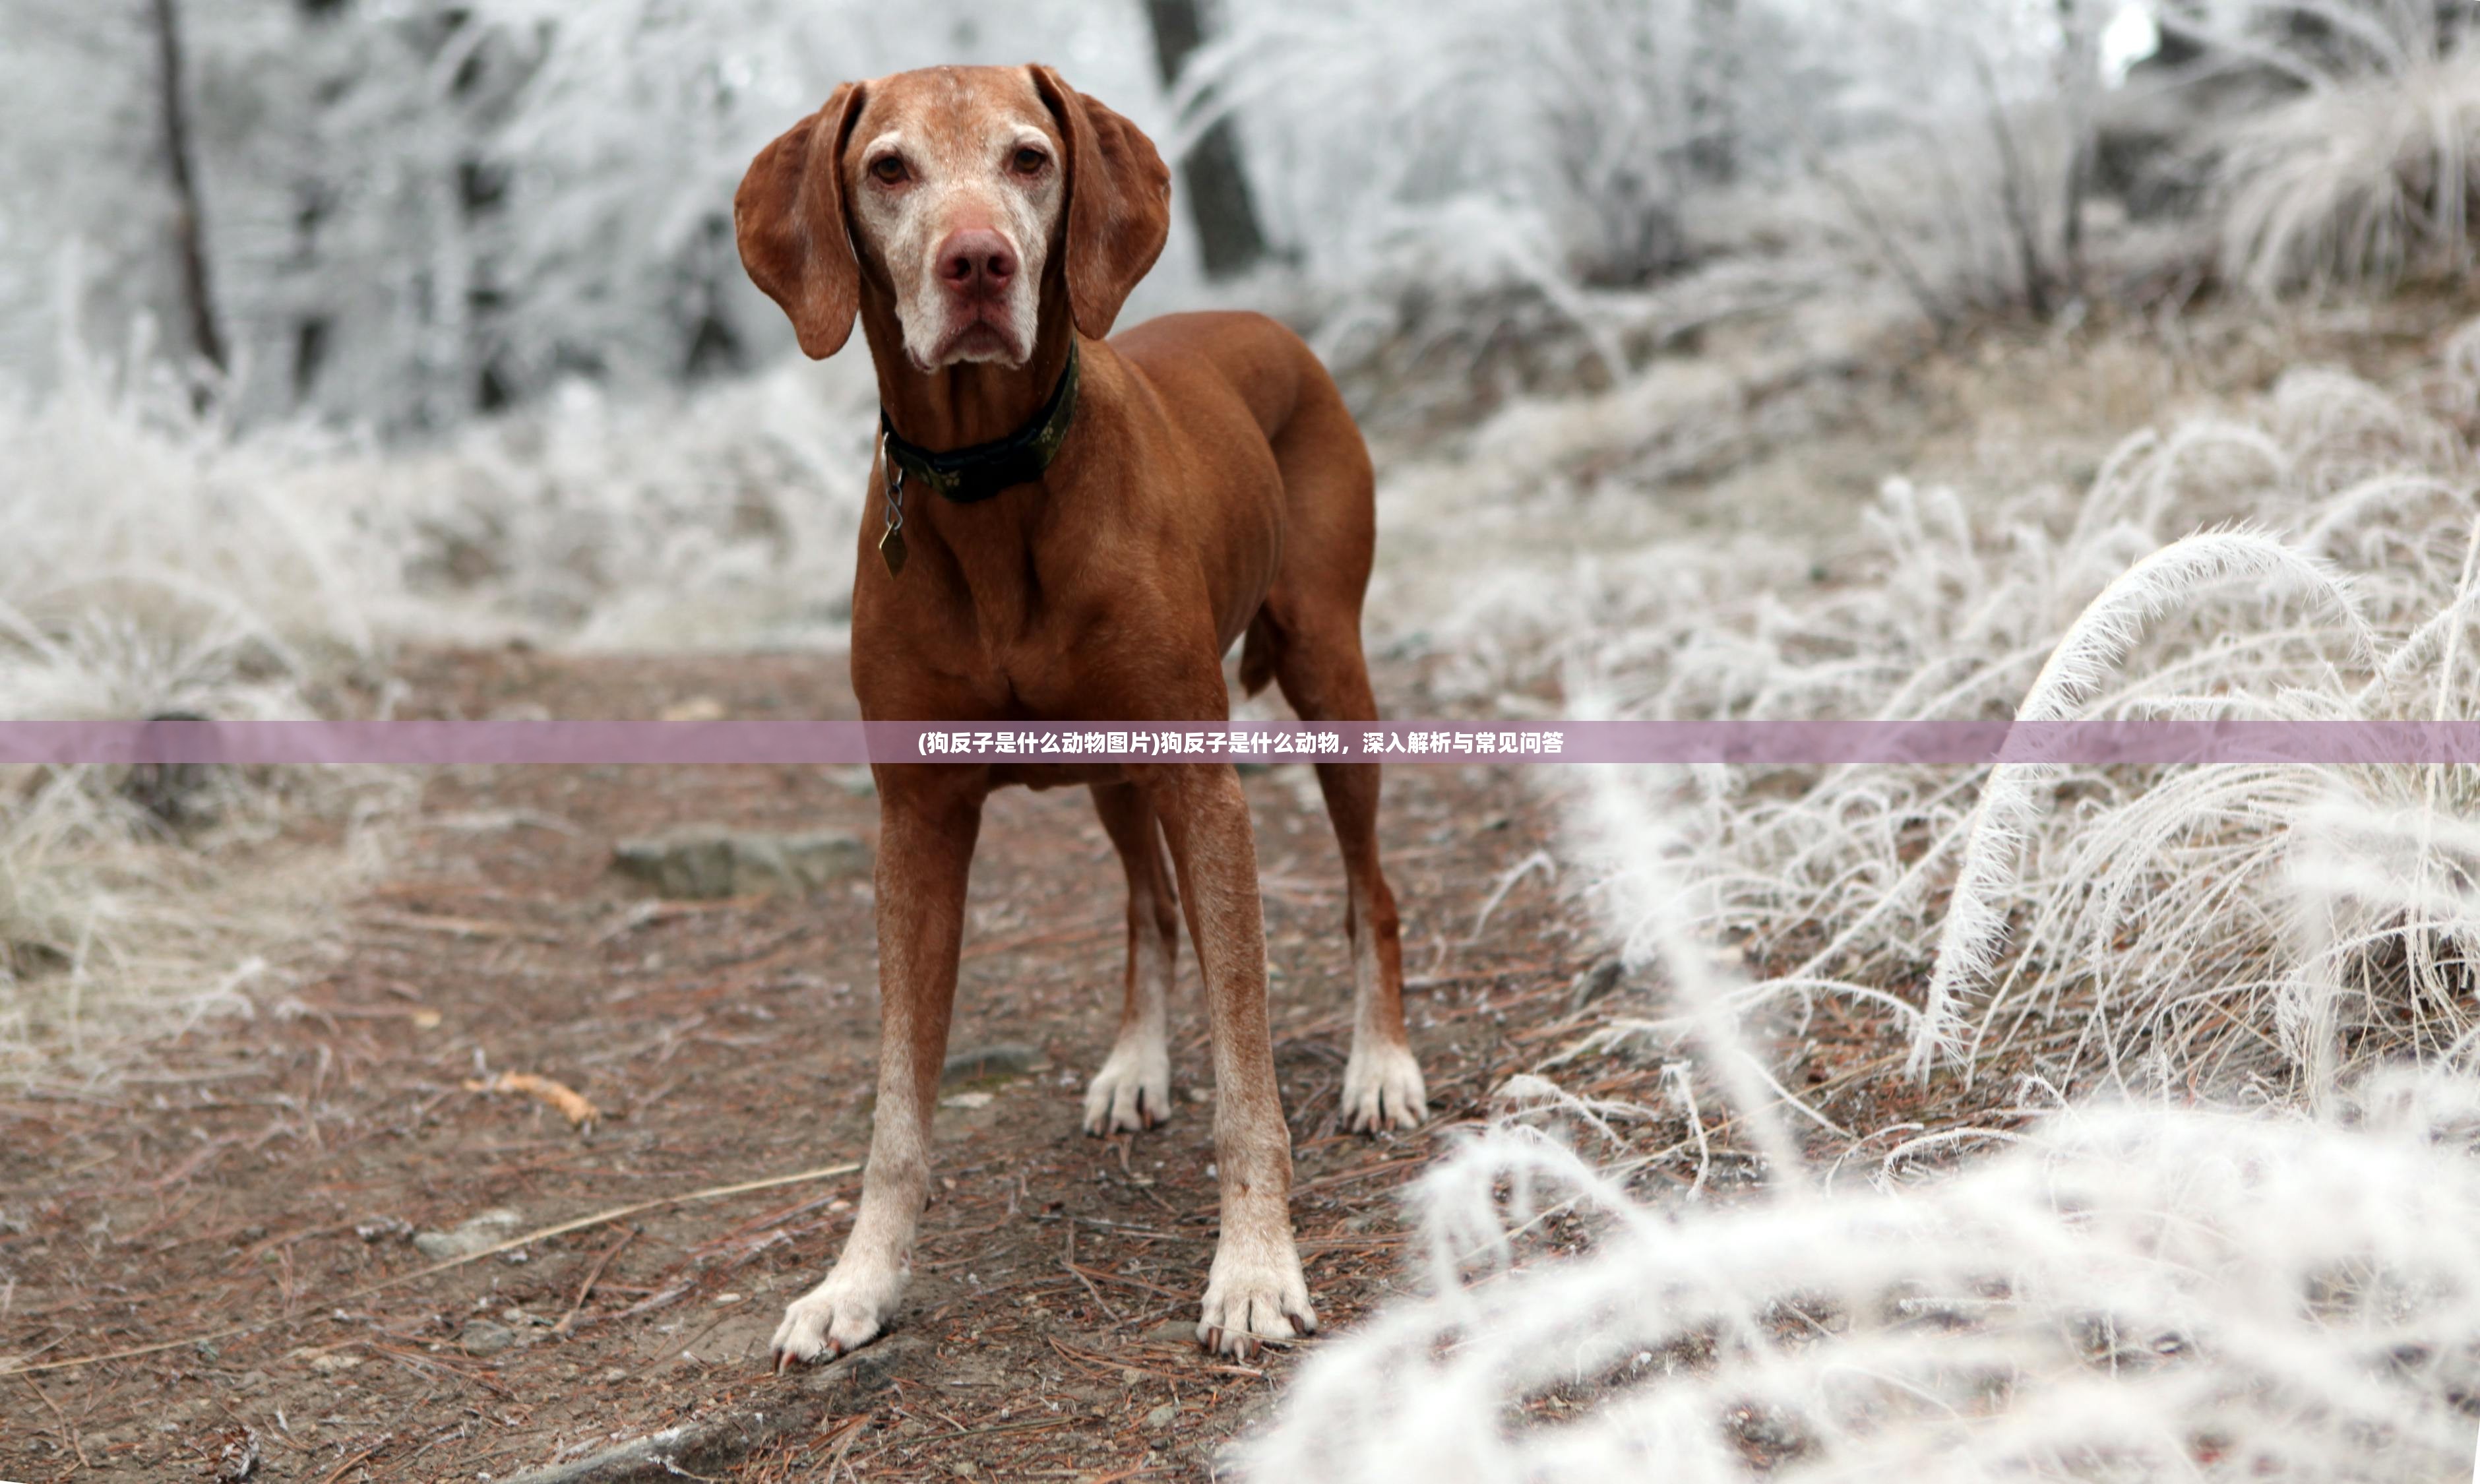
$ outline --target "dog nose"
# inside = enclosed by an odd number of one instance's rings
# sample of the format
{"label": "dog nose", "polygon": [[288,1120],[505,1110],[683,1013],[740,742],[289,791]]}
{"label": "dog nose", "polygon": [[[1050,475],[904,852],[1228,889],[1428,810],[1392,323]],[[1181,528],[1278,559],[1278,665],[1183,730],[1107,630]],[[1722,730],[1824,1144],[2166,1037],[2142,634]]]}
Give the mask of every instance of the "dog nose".
{"label": "dog nose", "polygon": [[951,234],[942,245],[938,256],[939,275],[950,290],[969,298],[994,296],[1007,289],[1020,267],[1014,249],[997,232],[987,229],[969,229]]}

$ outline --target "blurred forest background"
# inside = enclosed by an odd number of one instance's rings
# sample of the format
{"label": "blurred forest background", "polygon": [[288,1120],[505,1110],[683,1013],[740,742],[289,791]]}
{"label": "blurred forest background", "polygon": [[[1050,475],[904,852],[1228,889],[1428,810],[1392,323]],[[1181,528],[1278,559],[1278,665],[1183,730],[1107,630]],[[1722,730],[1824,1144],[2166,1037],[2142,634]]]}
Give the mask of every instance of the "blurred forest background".
{"label": "blurred forest background", "polygon": [[[1456,0],[1409,16],[1391,5],[1189,0],[885,7],[839,0],[557,5],[523,0],[11,0],[1,179],[0,362],[32,392],[57,383],[71,347],[171,367],[248,425],[302,416],[389,435],[440,434],[581,380],[621,392],[682,386],[772,365],[791,343],[736,265],[729,195],[753,151],[841,80],[936,62],[1050,61],[1150,129],[1180,162],[1187,212],[1148,295],[1153,307],[1195,300],[1240,277],[1350,356],[1408,331],[1530,340],[1563,328],[1608,377],[1643,356],[1643,326],[1605,300],[1732,260],[1775,261],[1824,250],[1890,280],[1941,323],[1981,310],[2069,311],[2090,295],[2145,294],[2138,275],[2208,270],[2260,292],[2452,264],[2463,238],[2452,158],[2467,90],[2454,44],[2469,7],[2447,0],[2171,0],[2160,10],[2116,0],[1562,0],[1547,6]],[[2137,227],[2216,236],[2209,259],[2125,252]]]}
{"label": "blurred forest background", "polygon": [[[1283,316],[1335,367],[1379,456],[1382,541],[1367,628],[1383,692],[1427,716],[2469,718],[2480,714],[2480,299],[2470,284],[2480,156],[2480,8],[2461,0],[0,0],[0,717],[388,716],[408,650],[469,643],[601,651],[834,649],[842,638],[875,395],[862,353],[812,365],[736,263],[729,201],[750,156],[842,80],[933,63],[1045,61],[1150,132],[1179,171],[1172,246],[1125,315],[1236,304]],[[1658,1445],[1679,1478],[1815,1477],[2462,1478],[2480,1377],[2474,1054],[2480,1054],[2480,838],[2467,768],[1736,768],[1535,770],[1565,831],[1489,898],[1550,883],[1608,953],[1546,1075],[1625,1064],[1660,1081],[1663,1106],[1589,1105],[1524,1079],[1522,1107],[1425,1186],[1423,1220],[1523,1280],[1467,1289],[1443,1258],[1414,1297],[1317,1356],[1260,1454],[1267,1478],[1621,1477]],[[277,1000],[328,913],[400,841],[419,786],[386,769],[218,773],[171,805],[123,770],[57,768],[0,776],[0,1070],[110,1086],[139,1037]],[[1876,1123],[1825,1111],[1827,1021],[1869,1042],[1874,1087],[1909,1087]],[[1658,1129],[1668,1147],[1614,1170],[1537,1133],[1540,1123]],[[1603,1222],[1593,1260],[1533,1264],[1550,1207]],[[1500,1425],[1587,1373],[1599,1390],[1559,1429]]]}

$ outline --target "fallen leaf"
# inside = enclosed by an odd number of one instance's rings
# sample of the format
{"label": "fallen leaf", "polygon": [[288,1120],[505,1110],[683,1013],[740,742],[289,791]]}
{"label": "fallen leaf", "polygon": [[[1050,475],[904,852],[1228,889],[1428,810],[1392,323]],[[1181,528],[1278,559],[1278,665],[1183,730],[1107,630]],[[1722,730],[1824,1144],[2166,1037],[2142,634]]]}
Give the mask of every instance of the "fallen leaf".
{"label": "fallen leaf", "polygon": [[534,1098],[555,1107],[577,1129],[590,1129],[602,1116],[599,1109],[589,1100],[559,1081],[530,1073],[504,1072],[487,1080],[468,1080],[463,1084],[467,1091],[521,1094]]}
{"label": "fallen leaf", "polygon": [[669,722],[711,721],[723,719],[729,715],[722,702],[710,695],[698,695],[669,706],[660,713],[660,719]]}

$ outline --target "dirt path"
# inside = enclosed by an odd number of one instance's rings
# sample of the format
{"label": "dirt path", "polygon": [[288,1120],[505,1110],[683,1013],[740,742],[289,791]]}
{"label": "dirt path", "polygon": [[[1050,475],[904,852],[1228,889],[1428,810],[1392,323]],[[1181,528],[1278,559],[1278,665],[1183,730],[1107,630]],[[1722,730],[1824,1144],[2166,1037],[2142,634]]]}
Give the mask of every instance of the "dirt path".
{"label": "dirt path", "polygon": [[[155,1354],[0,1381],[0,1477],[503,1478],[688,1419],[781,1408],[795,1383],[766,1376],[766,1343],[784,1300],[820,1277],[850,1223],[855,1175],[641,1211],[427,1276],[412,1237],[504,1209],[515,1234],[616,1207],[858,1160],[865,1150],[875,1028],[873,951],[865,877],[808,895],[660,903],[608,870],[614,840],[691,822],[875,833],[865,771],[770,768],[667,769],[578,767],[438,773],[426,779],[422,827],[388,880],[352,902],[327,968],[272,1016],[201,1027],[105,1090],[57,1087],[0,1101],[0,1353],[51,1362],[175,1341]],[[1096,1141],[1078,1132],[1080,1085],[1106,1050],[1121,975],[1123,897],[1114,856],[1080,790],[994,799],[973,877],[954,1048],[1023,1045],[1030,1066],[958,1083],[939,1114],[939,1179],[888,1385],[716,1469],[743,1478],[810,1477],[840,1457],[870,1478],[1205,1478],[1214,1450],[1262,1410],[1298,1350],[1246,1367],[1209,1361],[1188,1340],[1215,1227],[1201,1021],[1188,951],[1174,1048],[1186,1114],[1154,1135]],[[1296,1215],[1312,1289],[1328,1327],[1349,1325],[1399,1279],[1398,1187],[1501,1080],[1555,1045],[1588,944],[1537,872],[1518,883],[1470,942],[1475,916],[1501,875],[1550,842],[1546,808],[1510,770],[1445,766],[1390,769],[1383,846],[1405,914],[1415,1043],[1429,1073],[1435,1116],[1419,1133],[1368,1140],[1335,1131],[1348,1000],[1339,864],[1306,769],[1252,772],[1272,959],[1278,1058],[1297,1150]],[[851,715],[840,659],[579,661],[499,650],[416,659],[413,715],[641,716],[710,701],[736,716]],[[481,1071],[555,1077],[607,1111],[589,1137],[536,1102],[466,1090]],[[1390,710],[1417,703],[1411,676],[1391,676]]]}

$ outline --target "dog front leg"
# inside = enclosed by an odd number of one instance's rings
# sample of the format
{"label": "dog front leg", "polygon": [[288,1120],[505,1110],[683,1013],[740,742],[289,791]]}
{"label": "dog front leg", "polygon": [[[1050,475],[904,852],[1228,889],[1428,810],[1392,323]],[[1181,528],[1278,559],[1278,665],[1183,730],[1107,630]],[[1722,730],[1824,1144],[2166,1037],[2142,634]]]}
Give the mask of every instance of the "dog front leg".
{"label": "dog front leg", "polygon": [[1084,1114],[1086,1132],[1096,1134],[1143,1131],[1168,1119],[1171,1109],[1167,1018],[1177,955],[1178,907],[1154,812],[1145,794],[1133,784],[1096,785],[1092,793],[1099,816],[1123,862],[1128,886],[1127,958],[1122,1019],[1113,1050],[1088,1085]]}
{"label": "dog front leg", "polygon": [[1208,1000],[1216,1087],[1214,1137],[1220,1187],[1222,1230],[1203,1299],[1198,1340],[1210,1350],[1245,1359],[1261,1340],[1312,1333],[1316,1323],[1296,1248],[1288,1209],[1292,1158],[1273,1062],[1266,997],[1266,952],[1251,817],[1236,772],[1229,766],[1168,765],[1144,769],[1144,783],[1164,824]]}
{"label": "dog front leg", "polygon": [[778,1369],[794,1361],[832,1360],[875,1339],[887,1326],[909,1280],[912,1241],[929,1191],[931,1129],[956,984],[966,887],[986,786],[975,768],[926,767],[880,767],[881,832],[875,877],[881,1003],[878,1088],[871,1142],[855,1226],[835,1267],[821,1284],[789,1305],[772,1341]]}

